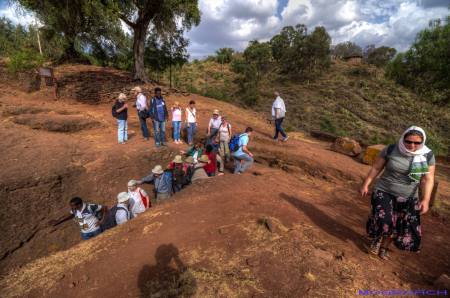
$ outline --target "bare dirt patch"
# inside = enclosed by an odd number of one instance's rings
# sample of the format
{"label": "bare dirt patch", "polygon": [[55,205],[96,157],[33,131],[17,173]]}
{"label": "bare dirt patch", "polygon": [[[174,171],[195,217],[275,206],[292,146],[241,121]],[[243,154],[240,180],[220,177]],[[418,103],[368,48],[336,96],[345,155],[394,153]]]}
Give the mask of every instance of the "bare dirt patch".
{"label": "bare dirt patch", "polygon": [[97,127],[101,124],[97,121],[81,115],[69,115],[47,114],[40,114],[31,114],[19,115],[12,118],[12,120],[14,123],[28,126],[33,129],[38,129],[50,131],[55,132],[77,132],[86,129]]}

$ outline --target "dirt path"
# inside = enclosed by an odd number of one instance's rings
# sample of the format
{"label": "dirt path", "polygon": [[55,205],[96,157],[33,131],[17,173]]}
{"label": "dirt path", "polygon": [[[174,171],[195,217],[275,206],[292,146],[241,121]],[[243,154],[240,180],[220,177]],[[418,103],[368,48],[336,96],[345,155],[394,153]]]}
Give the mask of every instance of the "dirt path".
{"label": "dirt path", "polygon": [[[128,180],[143,176],[157,163],[166,164],[182,146],[171,145],[167,148],[155,149],[153,143],[142,141],[134,112],[130,114],[130,142],[123,146],[116,144],[116,127],[110,116],[110,104],[89,105],[69,98],[55,102],[41,99],[42,93],[28,95],[1,84],[0,104],[2,126],[0,133],[4,164],[0,174],[1,196],[6,207],[0,213],[0,220],[5,231],[1,246],[1,296],[60,297],[94,297],[169,297],[180,296],[217,297],[349,297],[364,289],[410,289],[433,288],[432,282],[440,275],[450,271],[450,249],[447,216],[437,213],[424,215],[424,245],[421,254],[411,254],[394,250],[390,262],[382,262],[364,252],[364,228],[370,201],[358,197],[356,188],[369,168],[347,157],[328,150],[328,144],[296,136],[286,144],[279,145],[270,140],[271,129],[264,121],[263,116],[220,102],[197,96],[167,96],[169,104],[177,99],[184,105],[193,97],[198,103],[202,128],[205,124],[213,107],[226,112],[237,132],[249,124],[258,131],[250,146],[256,154],[256,164],[249,173],[239,176],[229,174],[197,183],[127,224],[105,233],[91,241],[80,243],[76,225],[69,221],[55,229],[48,228],[45,223],[67,211],[67,199],[75,194],[103,204],[112,205],[116,194],[124,189]],[[449,177],[446,171],[441,172],[441,200],[449,201]]]}

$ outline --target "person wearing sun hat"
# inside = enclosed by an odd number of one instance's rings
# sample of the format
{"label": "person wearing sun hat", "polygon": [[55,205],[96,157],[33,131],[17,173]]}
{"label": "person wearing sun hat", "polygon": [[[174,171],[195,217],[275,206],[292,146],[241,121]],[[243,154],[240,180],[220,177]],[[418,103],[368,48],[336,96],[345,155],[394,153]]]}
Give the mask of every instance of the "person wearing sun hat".
{"label": "person wearing sun hat", "polygon": [[198,160],[198,161],[194,166],[192,174],[191,182],[194,182],[198,180],[204,179],[208,179],[209,177],[206,172],[204,168],[210,161],[207,155],[202,155]]}
{"label": "person wearing sun hat", "polygon": [[117,207],[116,211],[115,218],[117,225],[120,225],[130,220],[131,218],[131,213],[129,210],[130,197],[128,193],[126,192],[122,192],[117,195]]}
{"label": "person wearing sun hat", "polygon": [[137,184],[143,184],[145,183],[154,185],[154,191],[155,197],[152,204],[168,198],[172,195],[173,191],[172,182],[172,176],[165,173],[161,165],[156,165],[152,170],[150,174],[142,178],[141,180],[137,181]]}
{"label": "person wearing sun hat", "polygon": [[172,171],[173,187],[174,192],[180,192],[185,183],[186,173],[186,167],[187,167],[184,163],[181,155],[176,155],[175,157],[170,163],[168,168]]}
{"label": "person wearing sun hat", "polygon": [[392,240],[398,249],[410,251],[420,251],[421,245],[422,231],[420,217],[428,211],[432,191],[434,183],[435,163],[435,157],[431,150],[426,145],[426,135],[424,130],[417,126],[412,126],[405,130],[397,143],[388,146],[382,150],[368,174],[361,188],[361,196],[366,196],[369,192],[369,186],[382,171],[381,176],[375,184],[371,199],[372,209],[366,227],[368,235],[373,239],[368,249],[369,253],[376,254],[383,259],[388,259],[388,247]]}
{"label": "person wearing sun hat", "polygon": [[149,208],[151,207],[150,199],[148,195],[145,190],[138,186],[138,184],[136,180],[130,180],[128,183],[128,193],[130,197],[130,208],[129,208],[133,216],[133,217],[137,217],[137,215],[144,212]]}
{"label": "person wearing sun hat", "polygon": [[222,122],[220,115],[220,113],[218,109],[214,109],[212,115],[212,117],[209,122],[207,130],[207,144],[211,144],[216,136]]}

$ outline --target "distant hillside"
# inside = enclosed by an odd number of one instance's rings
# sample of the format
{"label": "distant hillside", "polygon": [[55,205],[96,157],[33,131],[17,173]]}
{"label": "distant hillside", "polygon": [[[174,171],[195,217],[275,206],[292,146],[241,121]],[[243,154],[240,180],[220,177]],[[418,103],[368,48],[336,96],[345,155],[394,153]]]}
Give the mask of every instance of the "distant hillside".
{"label": "distant hillside", "polygon": [[[252,108],[257,111],[266,112],[268,118],[274,90],[280,91],[287,104],[288,114],[285,127],[289,130],[303,130],[307,131],[318,129],[344,136],[349,136],[368,144],[393,142],[407,125],[415,124],[425,128],[429,136],[429,144],[437,151],[442,154],[446,152],[450,142],[450,111],[425,102],[415,94],[389,80],[385,79],[383,70],[367,65],[353,65],[345,62],[335,61],[326,73],[312,81],[296,82],[289,81],[276,74],[268,81],[261,83],[263,87],[260,91],[261,99]],[[210,60],[190,63],[174,73],[174,81],[177,87],[196,93],[235,103],[242,103],[242,99],[237,92],[236,75],[230,69],[229,64],[222,65]]]}

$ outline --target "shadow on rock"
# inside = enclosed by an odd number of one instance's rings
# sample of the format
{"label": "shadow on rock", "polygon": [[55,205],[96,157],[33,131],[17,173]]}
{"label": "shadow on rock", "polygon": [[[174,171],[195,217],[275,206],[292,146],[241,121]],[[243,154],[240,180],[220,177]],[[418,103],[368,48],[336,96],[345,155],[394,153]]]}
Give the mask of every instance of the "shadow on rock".
{"label": "shadow on rock", "polygon": [[354,243],[362,252],[366,252],[364,247],[363,236],[356,232],[350,228],[340,223],[315,206],[298,198],[282,193],[280,193],[281,198],[288,202],[309,217],[312,222],[319,227],[324,231],[330,235],[340,239],[345,242],[350,241]]}
{"label": "shadow on rock", "polygon": [[152,266],[148,265],[143,266],[139,274],[138,283],[141,293],[141,297],[190,297],[195,294],[197,287],[195,279],[192,274],[183,263],[179,257],[178,249],[172,244],[164,244],[159,246],[155,254],[156,264]]}

